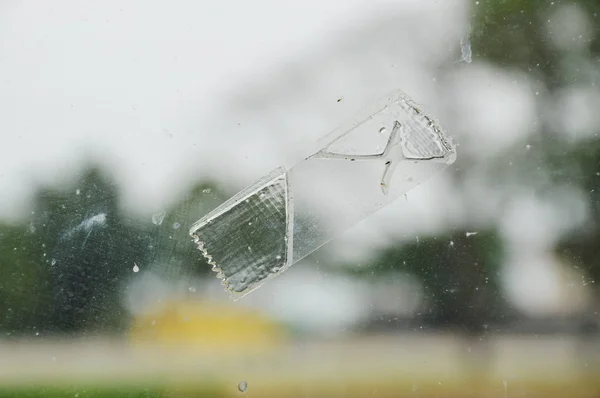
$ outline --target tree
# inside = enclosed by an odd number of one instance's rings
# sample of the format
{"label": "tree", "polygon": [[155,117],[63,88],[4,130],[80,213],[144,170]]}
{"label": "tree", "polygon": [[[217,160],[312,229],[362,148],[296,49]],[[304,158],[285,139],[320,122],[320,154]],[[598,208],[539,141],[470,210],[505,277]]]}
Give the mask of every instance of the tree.
{"label": "tree", "polygon": [[118,190],[112,180],[98,168],[92,167],[86,170],[69,192],[43,187],[38,190],[30,220],[16,226],[0,225],[0,329],[10,335],[29,333],[107,333],[120,330],[128,326],[129,317],[123,306],[123,294],[141,267],[152,269],[167,278],[176,276],[183,279],[193,275],[204,276],[211,270],[189,237],[188,228],[193,221],[224,198],[212,183],[199,183],[173,208],[148,220],[138,220],[127,215],[119,206]]}

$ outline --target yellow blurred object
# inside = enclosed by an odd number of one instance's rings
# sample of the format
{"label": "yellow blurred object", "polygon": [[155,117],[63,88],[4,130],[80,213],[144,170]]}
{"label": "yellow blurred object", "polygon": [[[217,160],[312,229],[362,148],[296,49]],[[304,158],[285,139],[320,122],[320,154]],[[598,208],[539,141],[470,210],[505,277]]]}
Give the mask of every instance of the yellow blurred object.
{"label": "yellow blurred object", "polygon": [[202,301],[175,301],[167,303],[162,309],[155,312],[139,316],[134,320],[131,331],[131,336],[134,343],[177,348],[223,353],[228,351],[243,352],[273,348],[283,342],[285,335],[284,328],[266,316],[254,310],[239,306]]}

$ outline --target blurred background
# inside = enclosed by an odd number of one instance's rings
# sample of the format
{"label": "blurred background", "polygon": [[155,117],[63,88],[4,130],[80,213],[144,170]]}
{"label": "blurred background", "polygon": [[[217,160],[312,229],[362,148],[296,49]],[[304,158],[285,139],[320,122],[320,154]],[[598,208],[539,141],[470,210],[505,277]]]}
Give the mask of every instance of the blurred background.
{"label": "blurred background", "polygon": [[[234,396],[275,397],[390,396],[401,397],[600,397],[600,158],[600,2],[595,0],[549,1],[491,0],[211,1],[83,1],[0,0],[0,397],[159,397]],[[232,302],[187,234],[191,224],[241,189],[287,160],[297,148],[310,145],[357,111],[397,87],[431,111],[458,142],[457,162],[240,301]]]}

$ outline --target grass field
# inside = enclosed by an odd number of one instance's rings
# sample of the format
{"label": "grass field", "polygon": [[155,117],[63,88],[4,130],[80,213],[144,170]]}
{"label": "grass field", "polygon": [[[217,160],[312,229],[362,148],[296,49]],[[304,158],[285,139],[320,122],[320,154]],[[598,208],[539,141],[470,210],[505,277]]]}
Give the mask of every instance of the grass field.
{"label": "grass field", "polygon": [[[220,354],[202,352],[191,347],[175,347],[131,346],[125,343],[102,340],[26,342],[0,343],[0,398],[11,397],[262,397],[435,397],[600,397],[600,360],[598,348],[590,342],[581,343],[567,337],[534,338],[504,337],[488,341],[488,345],[473,344],[448,336],[433,335],[429,336],[400,335],[396,336],[376,336],[330,341],[297,342],[267,351],[227,352]],[[242,379],[248,383],[247,392],[240,392],[237,387]]]}

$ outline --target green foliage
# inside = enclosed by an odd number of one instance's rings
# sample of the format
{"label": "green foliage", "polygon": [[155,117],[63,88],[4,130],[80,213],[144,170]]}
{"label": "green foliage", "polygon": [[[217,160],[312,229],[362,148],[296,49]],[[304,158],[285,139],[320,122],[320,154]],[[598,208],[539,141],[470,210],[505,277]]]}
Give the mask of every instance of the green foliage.
{"label": "green foliage", "polygon": [[543,73],[548,71],[547,67],[555,61],[554,54],[547,48],[544,32],[541,28],[542,18],[549,8],[549,1],[493,0],[483,0],[474,2],[475,16],[472,31],[472,45],[475,52],[474,56],[485,59],[499,65],[508,65],[520,67],[525,70],[530,70],[535,67],[540,69]]}
{"label": "green foliage", "polygon": [[64,397],[95,398],[157,398],[168,397],[169,395],[159,391],[147,389],[131,389],[107,388],[101,389],[97,388],[83,389],[39,388],[32,388],[28,389],[20,388],[10,390],[6,389],[0,389],[0,398],[62,398]]}
{"label": "green foliage", "polygon": [[584,143],[577,146],[568,151],[561,156],[549,156],[549,162],[555,163],[557,168],[571,171],[560,176],[562,181],[566,181],[584,190],[587,194],[591,212],[591,220],[584,226],[563,239],[557,246],[557,252],[572,262],[575,266],[583,268],[592,281],[600,283],[600,149],[600,139],[589,143]]}
{"label": "green foliage", "polygon": [[498,322],[505,314],[505,303],[499,286],[498,275],[502,260],[503,252],[501,241],[494,231],[481,231],[474,235],[468,234],[464,231],[455,231],[449,235],[423,238],[407,244],[399,244],[382,252],[374,262],[367,267],[361,267],[357,272],[364,275],[376,275],[380,277],[392,272],[402,272],[415,276],[421,281],[424,291],[424,303],[421,312],[423,321],[432,325],[451,327],[459,327],[472,332],[480,331],[489,320]]}
{"label": "green foliage", "polygon": [[[559,1],[481,0],[472,6],[475,13],[472,32],[472,45],[475,56],[500,66],[516,67],[527,73],[529,77],[545,84],[552,94],[571,83],[595,85],[600,77],[600,69],[596,66],[600,52],[600,32],[597,28],[600,11],[600,4],[597,0]],[[539,136],[530,138],[531,150],[524,150],[525,142],[518,148],[511,148],[488,164],[490,179],[500,185],[519,185],[526,186],[543,196],[548,189],[556,185],[571,186],[587,193],[592,215],[590,222],[582,228],[558,243],[556,251],[587,271],[594,280],[600,278],[600,200],[600,176],[600,148],[599,131],[586,132],[591,138],[576,142],[568,141],[556,134],[557,127],[542,123]],[[590,43],[580,55],[567,50],[560,52],[552,46],[547,23],[554,10],[563,5],[578,5],[591,21],[593,31]],[[506,167],[507,161],[516,166]]]}
{"label": "green foliage", "polygon": [[206,384],[206,385],[185,389],[157,387],[144,388],[140,387],[63,387],[43,388],[45,387],[16,388],[10,389],[0,388],[0,398],[71,398],[75,397],[80,398],[181,398],[186,397],[193,398],[216,398],[230,396],[225,389],[217,385]]}
{"label": "green foliage", "polygon": [[29,238],[32,234],[27,227],[20,226],[0,225],[0,328],[4,326],[13,327],[17,325],[30,325],[35,318],[34,312],[43,304],[41,292],[47,284],[44,270],[40,265],[44,260],[42,248]]}
{"label": "green foliage", "polygon": [[96,168],[89,168],[75,186],[75,190],[66,192],[45,188],[38,189],[31,218],[22,225],[0,225],[0,328],[7,336],[25,333],[97,333],[119,331],[128,325],[128,315],[122,307],[123,292],[136,274],[132,271],[135,264],[144,269],[153,269],[166,275],[184,278],[193,275],[205,275],[210,268],[201,257],[188,234],[189,224],[225,198],[211,183],[199,184],[166,214],[161,225],[154,225],[151,219],[141,221],[130,217],[119,208],[118,191],[112,180]]}
{"label": "green foliage", "polygon": [[[518,68],[528,73],[533,79],[542,81],[551,89],[557,87],[566,81],[576,80],[582,76],[576,69],[568,70],[564,67],[574,66],[564,62],[567,58],[552,47],[546,24],[552,12],[562,5],[578,5],[590,16],[592,23],[597,25],[600,12],[600,3],[595,0],[558,0],[554,1],[538,0],[525,1],[519,0],[480,0],[473,2],[474,14],[472,32],[472,46],[475,58],[484,59],[499,66],[508,66]],[[589,46],[590,55],[594,57],[600,54],[600,37],[596,34]]]}

